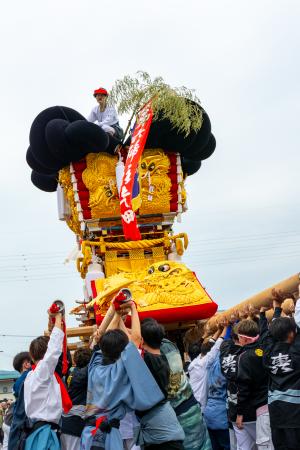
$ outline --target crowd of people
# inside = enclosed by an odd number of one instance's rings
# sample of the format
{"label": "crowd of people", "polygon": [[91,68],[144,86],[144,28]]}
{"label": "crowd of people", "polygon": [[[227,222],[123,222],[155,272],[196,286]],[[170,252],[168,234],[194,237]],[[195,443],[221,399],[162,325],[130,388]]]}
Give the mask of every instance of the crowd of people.
{"label": "crowd of people", "polygon": [[[188,345],[184,357],[173,342],[167,338],[163,327],[151,317],[140,322],[135,303],[131,301],[124,303],[112,302],[104,319],[91,338],[90,348],[78,348],[72,356],[64,347],[63,315],[49,310],[49,336],[40,336],[32,341],[28,351],[17,354],[12,365],[21,374],[14,386],[15,403],[2,402],[0,413],[3,449],[14,450],[156,450],[272,450],[300,450],[300,332],[300,302],[295,301],[294,314],[284,316],[281,306],[284,297],[279,293],[274,293],[272,317],[266,311],[271,308],[251,309],[233,315],[228,322],[222,321],[213,331],[206,327],[204,335]],[[129,313],[131,320],[130,329],[125,324]]]}
{"label": "crowd of people", "polygon": [[14,403],[12,399],[10,399],[4,398],[2,402],[1,400],[0,407],[0,447],[1,449],[1,445],[3,449],[7,448],[9,436],[10,426],[12,418],[13,409]]}

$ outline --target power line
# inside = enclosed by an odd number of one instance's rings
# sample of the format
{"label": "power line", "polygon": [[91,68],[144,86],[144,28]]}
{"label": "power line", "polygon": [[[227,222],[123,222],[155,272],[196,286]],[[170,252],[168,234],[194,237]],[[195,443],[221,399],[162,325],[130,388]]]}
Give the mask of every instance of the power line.
{"label": "power line", "polygon": [[[220,251],[225,252],[250,249],[251,250],[256,248],[261,249],[273,248],[282,246],[286,247],[287,246],[300,245],[300,241],[297,240],[289,242],[283,241],[277,241],[276,243],[270,242],[266,242],[262,244],[256,243],[253,245],[248,245],[229,247],[213,247],[210,249],[205,248],[200,250],[199,246],[197,245],[197,251],[201,252],[201,254],[205,254],[207,252],[212,253],[210,252]],[[19,262],[12,266],[8,266],[0,263],[0,269],[8,269],[29,268],[52,267],[62,266],[67,267],[71,267],[64,264],[60,258],[57,262],[43,262],[39,263],[36,261],[31,262],[26,259],[25,261]],[[194,240],[196,241],[191,241],[195,244],[198,244],[201,241]],[[209,243],[202,240],[200,245]],[[232,241],[227,240],[225,243]]]}
{"label": "power line", "polygon": [[[199,248],[191,248],[187,250],[187,256],[197,256],[201,257],[206,256],[217,256],[223,257],[227,255],[248,251],[252,252],[255,251],[255,257],[260,255],[267,250],[275,251],[288,247],[300,245],[300,241],[298,242],[271,244],[255,246],[251,246],[220,248],[205,249],[203,250]],[[53,275],[53,270],[62,269],[59,273],[60,276],[64,272],[69,272],[74,270],[74,265],[67,266],[60,262],[61,263],[37,264],[31,265],[31,264],[19,266],[18,265],[8,266],[0,265],[1,272],[5,272],[13,270],[19,274],[25,273],[31,276],[38,272],[42,271],[46,268],[48,268],[46,275]],[[40,272],[35,275],[43,276]],[[245,254],[244,257],[252,256]],[[271,257],[273,253],[269,253],[270,257]]]}
{"label": "power line", "polygon": [[[61,276],[59,275],[47,277],[48,276],[40,277],[25,277],[6,279],[8,278],[2,279],[0,277],[0,283],[22,282],[41,281],[48,280],[73,278],[74,280],[74,275],[76,275],[78,274],[71,274],[69,275],[65,275]],[[76,279],[80,280],[80,279],[77,275],[76,278]]]}
{"label": "power line", "polygon": [[[249,240],[274,239],[280,236],[286,237],[293,236],[300,236],[300,232],[297,230],[286,231],[269,233],[263,233],[249,234],[228,236],[209,238],[193,239],[193,242],[197,243],[201,242],[204,244],[209,244],[215,242],[224,242],[245,240]],[[60,255],[64,255],[68,252],[59,251],[61,252],[54,252],[22,253],[4,255],[0,255],[0,259],[5,259],[9,258],[14,259],[23,259],[34,258],[47,259],[51,257],[57,257],[57,259]]]}
{"label": "power line", "polygon": [[6,337],[11,338],[33,338],[37,336],[31,335],[21,335],[5,334],[0,334],[0,338]]}
{"label": "power line", "polygon": [[[10,279],[23,276],[28,277],[32,277],[55,276],[60,276],[64,275],[68,276],[70,275],[77,274],[75,267],[71,270],[73,271],[68,270],[64,271],[65,270],[57,271],[47,271],[43,273],[28,272],[22,273],[21,271],[18,275],[18,273],[13,273],[10,275],[5,276],[5,279],[10,278]],[[1,276],[0,274],[0,278],[1,280]]]}
{"label": "power line", "polygon": [[289,258],[300,257],[300,253],[298,251],[297,253],[293,253],[266,255],[259,255],[253,256],[249,255],[249,257],[231,258],[227,258],[211,260],[202,260],[198,257],[196,262],[195,257],[189,258],[186,259],[192,264],[194,263],[198,264],[202,263],[202,266],[215,265],[228,264],[246,262],[255,262],[258,260],[271,260],[281,258]]}
{"label": "power line", "polygon": [[27,271],[34,270],[44,270],[45,268],[49,268],[50,270],[63,268],[61,269],[70,271],[69,270],[73,269],[75,265],[74,266],[72,265],[68,266],[62,263],[59,263],[55,264],[51,264],[31,265],[27,265],[23,264],[22,266],[13,265],[15,266],[1,266],[0,264],[0,269],[1,271],[20,270],[29,270]]}
{"label": "power line", "polygon": [[[225,258],[220,255],[220,258],[204,260],[201,258],[201,254],[198,258],[196,254],[186,255],[185,260],[192,264],[200,264],[204,266],[214,265],[231,264],[245,262],[255,262],[259,260],[271,260],[281,258],[292,258],[300,256],[300,251],[295,251],[297,252],[279,253],[250,255],[241,256],[241,255],[234,256],[234,255],[230,258]],[[68,274],[64,274],[60,272],[61,273],[55,274],[51,274],[47,275],[37,274],[38,276],[33,275],[35,274],[30,275],[30,274],[17,277],[8,277],[0,279],[0,283],[15,282],[24,282],[39,281],[55,279],[74,278],[75,275],[79,279],[78,275],[76,272]]]}
{"label": "power line", "polygon": [[0,255],[0,259],[5,259],[9,258],[14,259],[25,259],[29,257],[33,258],[37,257],[38,258],[46,258],[59,257],[60,255],[64,255],[67,253],[65,252],[42,252],[40,253],[22,253],[16,254]]}
{"label": "power line", "polygon": [[291,231],[289,232],[266,233],[265,233],[238,235],[237,235],[225,237],[207,238],[199,239],[193,239],[194,242],[198,242],[207,243],[216,242],[216,243],[225,241],[229,241],[252,240],[257,240],[274,239],[281,236],[282,237],[289,237],[300,236],[300,235],[299,231]]}
{"label": "power line", "polygon": [[[248,262],[267,259],[282,258],[293,258],[300,255],[298,251],[289,251],[288,247],[297,247],[300,243],[297,239],[294,241],[286,241],[299,236],[300,232],[291,230],[285,232],[253,234],[214,238],[202,239],[197,239],[193,241],[195,245],[187,251],[185,258],[192,262],[197,260],[197,265],[200,260],[202,265],[213,265],[232,264],[240,262]],[[17,264],[9,266],[0,263],[0,269],[3,275],[8,271],[13,270],[14,274],[0,278],[0,283],[21,282],[69,278],[75,276],[79,276],[77,272],[70,273],[70,270],[74,270],[74,266],[65,266],[60,259],[61,255],[65,255],[65,252],[46,252],[41,253],[23,253],[12,255],[1,255],[0,258],[10,259],[10,265],[15,260]],[[49,258],[59,258],[59,262],[49,261]],[[270,240],[280,237],[282,238],[275,243]],[[244,241],[250,241],[248,245],[244,245]],[[201,242],[201,247],[205,244],[205,248],[199,248]],[[43,275],[42,271],[45,269],[48,269]],[[54,272],[61,268],[60,272]],[[41,262],[38,263],[37,256]],[[262,244],[258,242],[264,240]],[[204,257],[214,257],[206,259]],[[269,239],[266,243],[265,239]],[[210,249],[208,245],[212,246]]]}
{"label": "power line", "polygon": [[287,247],[296,247],[300,248],[300,241],[293,241],[295,242],[281,243],[276,244],[272,243],[264,245],[241,246],[221,247],[215,247],[211,249],[207,247],[203,249],[197,246],[189,247],[187,251],[189,253],[195,253],[203,255],[209,254],[228,253],[234,253],[244,251],[254,251],[256,252],[268,250],[281,250]]}

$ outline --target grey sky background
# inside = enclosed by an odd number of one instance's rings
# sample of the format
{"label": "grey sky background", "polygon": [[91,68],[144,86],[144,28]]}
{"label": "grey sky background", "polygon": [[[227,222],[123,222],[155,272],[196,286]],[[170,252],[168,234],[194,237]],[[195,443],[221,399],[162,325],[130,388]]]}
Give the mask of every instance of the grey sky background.
{"label": "grey sky background", "polygon": [[[299,81],[300,3],[296,0],[209,0],[153,0],[103,1],[54,0],[36,1],[3,3],[0,16],[1,66],[0,78],[1,100],[0,118],[1,128],[1,166],[0,189],[1,213],[1,251],[0,258],[1,320],[0,335],[35,336],[42,333],[47,323],[46,310],[54,298],[62,298],[69,309],[82,294],[82,283],[73,265],[64,266],[62,262],[75,245],[74,235],[57,217],[55,195],[40,192],[30,183],[30,171],[25,161],[30,126],[35,116],[44,108],[58,104],[72,107],[86,116],[94,105],[92,90],[101,85],[109,89],[116,79],[128,73],[133,74],[138,70],[147,70],[152,76],[161,75],[172,85],[194,88],[210,116],[217,143],[215,154],[203,164],[201,170],[187,181],[189,210],[175,229],[189,233],[190,247],[184,258],[187,265],[197,272],[198,277],[221,308],[225,308],[299,271],[300,244],[299,167],[299,124],[300,110]],[[10,368],[12,358],[16,352],[27,349],[31,338],[0,336],[0,369]]]}

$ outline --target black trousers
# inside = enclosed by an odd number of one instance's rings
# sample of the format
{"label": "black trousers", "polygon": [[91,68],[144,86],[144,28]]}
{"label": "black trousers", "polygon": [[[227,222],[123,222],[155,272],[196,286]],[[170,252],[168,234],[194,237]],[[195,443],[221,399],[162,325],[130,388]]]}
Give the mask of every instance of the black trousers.
{"label": "black trousers", "polygon": [[[171,441],[169,442],[164,443],[160,444],[151,444],[145,445],[145,450],[184,450],[183,443],[180,441]],[[102,450],[102,448],[101,448],[93,446],[92,445],[91,450]]]}
{"label": "black trousers", "polygon": [[184,450],[183,443],[180,441],[170,441],[165,443],[159,444],[153,444],[145,445],[145,450]]}
{"label": "black trousers", "polygon": [[300,427],[298,428],[271,428],[273,445],[275,450],[300,450]]}
{"label": "black trousers", "polygon": [[209,435],[211,440],[212,448],[214,450],[230,450],[230,444],[229,431],[228,429],[224,430],[213,430],[208,428]]}

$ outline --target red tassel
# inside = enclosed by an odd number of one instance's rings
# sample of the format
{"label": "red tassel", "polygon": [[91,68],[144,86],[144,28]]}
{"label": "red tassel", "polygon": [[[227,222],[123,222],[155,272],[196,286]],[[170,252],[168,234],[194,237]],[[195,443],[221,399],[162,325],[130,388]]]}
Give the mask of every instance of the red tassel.
{"label": "red tassel", "polygon": [[72,163],[75,173],[77,174],[77,172],[83,172],[83,170],[85,170],[87,166],[86,161],[87,160],[83,159],[82,160],[75,162]]}
{"label": "red tassel", "polygon": [[116,311],[120,310],[120,307],[123,301],[126,300],[127,297],[126,296],[123,292],[119,292],[117,296],[114,298],[113,303]]}
{"label": "red tassel", "polygon": [[100,417],[96,419],[96,424],[94,425],[96,425],[94,429],[91,432],[91,433],[94,437],[101,424],[105,419],[106,421],[106,416],[100,416]]}
{"label": "red tassel", "polygon": [[77,180],[77,190],[80,191],[85,191],[89,192],[88,191],[85,185],[82,180]]}
{"label": "red tassel", "polygon": [[[62,380],[59,375],[55,372],[54,371],[54,375],[60,387],[61,396],[63,411],[66,413],[68,413],[72,407],[73,406],[72,401],[64,384]],[[31,367],[33,371],[36,369],[36,365],[32,363]]]}
{"label": "red tassel", "polygon": [[86,200],[89,201],[89,192],[87,191],[78,191],[78,194],[80,201]]}
{"label": "red tassel", "polygon": [[83,218],[87,220],[92,218],[91,215],[91,211],[82,211],[83,217]]}

